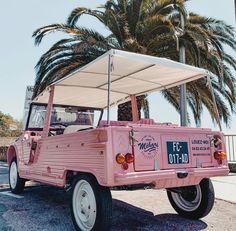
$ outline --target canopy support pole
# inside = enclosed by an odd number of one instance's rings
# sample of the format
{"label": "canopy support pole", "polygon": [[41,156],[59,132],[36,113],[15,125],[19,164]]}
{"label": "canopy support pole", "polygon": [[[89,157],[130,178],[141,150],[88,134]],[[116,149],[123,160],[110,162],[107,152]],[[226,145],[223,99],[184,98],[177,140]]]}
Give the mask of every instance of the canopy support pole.
{"label": "canopy support pole", "polygon": [[[180,87],[180,112],[181,122],[181,126],[187,126],[187,105],[186,88],[186,84],[182,84]],[[183,44],[180,45],[179,56],[179,60],[180,62],[185,64],[186,62],[185,49],[185,45]],[[185,24],[185,20],[182,10],[180,13],[180,26],[184,34]]]}
{"label": "canopy support pole", "polygon": [[43,130],[42,137],[48,137],[49,130],[51,121],[51,116],[53,104],[54,93],[55,87],[54,85],[53,85],[49,87],[49,98],[47,107],[47,111],[44,125]]}
{"label": "canopy support pole", "polygon": [[135,95],[132,95],[130,96],[131,100],[132,114],[132,118],[133,122],[137,122],[139,119],[138,109],[137,104],[137,100]]}
{"label": "canopy support pole", "polygon": [[210,87],[213,103],[214,109],[216,113],[216,121],[219,127],[220,131],[222,131],[222,127],[221,125],[219,113],[218,108],[217,106],[214,92],[211,80],[209,76],[207,76],[208,83],[209,89]]}
{"label": "canopy support pole", "polygon": [[112,66],[111,68],[112,64],[111,59],[112,55],[110,53],[108,56],[108,90],[107,105],[107,126],[111,125],[110,124],[110,105],[111,103],[110,104],[111,100],[111,78]]}

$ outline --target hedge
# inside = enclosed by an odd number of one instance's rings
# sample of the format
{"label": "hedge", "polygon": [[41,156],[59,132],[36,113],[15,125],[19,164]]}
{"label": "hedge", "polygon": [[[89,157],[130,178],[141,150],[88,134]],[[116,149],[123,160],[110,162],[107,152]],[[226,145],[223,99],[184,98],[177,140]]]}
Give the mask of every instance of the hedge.
{"label": "hedge", "polygon": [[6,155],[8,147],[6,146],[1,146],[0,149],[0,161],[7,161],[7,159]]}

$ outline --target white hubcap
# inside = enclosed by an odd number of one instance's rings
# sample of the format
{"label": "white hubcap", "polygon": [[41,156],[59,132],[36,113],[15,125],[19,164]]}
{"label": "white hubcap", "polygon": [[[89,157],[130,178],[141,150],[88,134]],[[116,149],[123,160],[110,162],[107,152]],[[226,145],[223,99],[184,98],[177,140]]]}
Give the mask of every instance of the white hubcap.
{"label": "white hubcap", "polygon": [[94,193],[92,188],[89,183],[85,180],[79,180],[74,188],[72,202],[74,216],[77,223],[81,230],[86,231],[88,231],[92,229],[95,223],[96,219],[96,201]]}
{"label": "white hubcap", "polygon": [[194,191],[192,193],[194,194],[187,199],[186,196],[184,196],[180,193],[171,192],[173,200],[174,200],[177,206],[185,211],[191,212],[196,210],[199,206],[201,202],[202,198],[202,194],[200,185],[196,185]]}
{"label": "white hubcap", "polygon": [[13,162],[12,163],[10,167],[10,182],[11,188],[15,189],[14,188],[16,187],[17,181],[17,166],[15,161]]}

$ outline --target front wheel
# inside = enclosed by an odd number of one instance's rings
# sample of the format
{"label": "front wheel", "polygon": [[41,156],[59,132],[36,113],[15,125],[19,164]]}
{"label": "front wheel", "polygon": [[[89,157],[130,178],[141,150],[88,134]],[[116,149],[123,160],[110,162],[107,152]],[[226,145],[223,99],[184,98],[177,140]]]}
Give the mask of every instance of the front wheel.
{"label": "front wheel", "polygon": [[197,219],[201,218],[205,216],[210,212],[213,207],[215,198],[214,189],[212,183],[210,179],[203,179],[200,183],[199,185],[183,187],[175,189],[176,190],[167,190],[167,192],[168,198],[172,206],[178,214],[184,217],[192,219]]}
{"label": "front wheel", "polygon": [[72,219],[76,230],[87,231],[94,230],[99,230],[106,231],[110,229],[112,213],[112,201],[111,194],[109,188],[105,187],[99,185],[97,181],[94,177],[89,175],[84,174],[79,176],[74,180],[73,187],[71,202],[71,207]]}
{"label": "front wheel", "polygon": [[25,180],[21,178],[20,177],[18,172],[18,168],[17,164],[16,159],[13,159],[10,165],[9,172],[9,182],[10,188],[12,193],[17,194],[21,194],[24,189],[25,184]]}

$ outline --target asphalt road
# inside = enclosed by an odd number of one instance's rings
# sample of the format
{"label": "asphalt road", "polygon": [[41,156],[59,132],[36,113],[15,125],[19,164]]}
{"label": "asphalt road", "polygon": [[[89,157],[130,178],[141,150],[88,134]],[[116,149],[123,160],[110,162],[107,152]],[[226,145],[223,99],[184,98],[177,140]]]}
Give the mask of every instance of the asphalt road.
{"label": "asphalt road", "polygon": [[8,184],[8,171],[7,164],[2,162],[0,162],[0,189],[6,184]]}
{"label": "asphalt road", "polygon": [[[222,200],[216,200],[214,208],[208,216],[201,220],[196,221],[184,219],[177,215],[170,205],[167,198],[165,190],[139,190],[135,191],[112,191],[113,201],[113,212],[112,231],[127,231],[136,230],[148,231],[165,230],[170,231],[189,230],[193,231],[202,230],[215,230],[219,231],[226,230],[235,230],[236,222],[236,205]],[[38,186],[34,187],[27,187],[21,197],[16,198],[11,195],[5,195],[7,189],[0,189],[0,231],[60,231],[74,231],[70,216],[70,211],[69,207],[70,201],[70,196],[62,190],[57,188],[46,186]],[[6,171],[0,170],[0,185],[6,178]]]}

